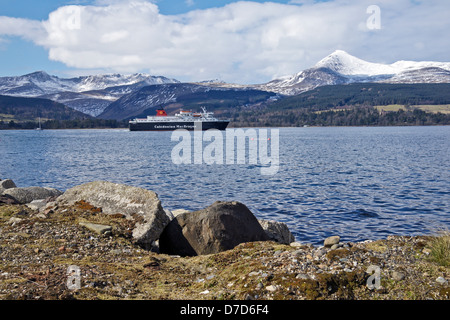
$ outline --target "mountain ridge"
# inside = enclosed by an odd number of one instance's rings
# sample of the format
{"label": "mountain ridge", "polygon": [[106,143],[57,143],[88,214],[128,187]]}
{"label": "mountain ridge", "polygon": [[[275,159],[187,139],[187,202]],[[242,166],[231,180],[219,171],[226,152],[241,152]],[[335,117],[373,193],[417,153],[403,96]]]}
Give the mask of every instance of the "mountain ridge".
{"label": "mountain ridge", "polygon": [[38,71],[24,75],[15,77],[0,77],[0,94],[19,97],[40,98],[49,99],[66,105],[76,110],[87,114],[91,116],[97,116],[112,102],[116,100],[125,94],[130,93],[148,85],[170,83],[179,83],[177,79],[172,79],[161,76],[154,76],[146,74],[138,73],[126,75],[116,74],[111,74],[93,75],[70,78],[61,78],[48,74],[44,71]]}
{"label": "mountain ridge", "polygon": [[[223,101],[230,102],[229,93],[249,91],[245,99],[235,101],[261,101],[262,91],[271,95],[264,95],[272,100],[275,93],[277,97],[294,96],[326,85],[344,85],[354,83],[389,83],[393,84],[412,83],[450,83],[450,62],[422,61],[410,61],[402,60],[389,64],[369,62],[356,57],[342,50],[337,50],[316,63],[310,68],[260,84],[238,84],[228,83],[218,80],[208,80],[197,82],[181,82],[175,79],[139,73],[125,75],[117,74],[104,74],[66,78],[61,78],[39,71],[16,77],[0,77],[0,95],[49,99],[63,104],[73,109],[94,117],[120,118],[128,118],[158,105],[179,103],[181,99],[201,101],[200,96],[217,99],[222,94],[227,97]],[[212,90],[213,94],[206,94]],[[254,89],[258,92],[249,92]]]}
{"label": "mountain ridge", "polygon": [[420,61],[411,61],[401,60],[391,64],[387,64],[368,62],[353,56],[342,50],[337,50],[332,53],[318,62],[312,67],[289,76],[285,76],[271,81],[267,83],[256,85],[256,87],[262,90],[267,90],[281,94],[288,95],[296,95],[313,89],[319,86],[326,85],[372,82],[375,83],[450,83],[450,62]]}

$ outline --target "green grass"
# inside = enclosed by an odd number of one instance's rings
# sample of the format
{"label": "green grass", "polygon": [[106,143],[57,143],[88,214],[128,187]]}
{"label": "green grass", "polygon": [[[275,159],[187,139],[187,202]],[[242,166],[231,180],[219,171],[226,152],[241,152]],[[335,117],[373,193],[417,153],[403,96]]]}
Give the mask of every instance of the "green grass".
{"label": "green grass", "polygon": [[435,113],[440,112],[446,114],[450,114],[450,105],[446,104],[448,105],[415,105],[411,107],[416,108],[418,108],[426,112],[430,112]]}
{"label": "green grass", "polygon": [[401,109],[405,110],[406,109],[404,105],[394,104],[390,104],[392,105],[383,105],[375,106],[373,107],[379,110],[379,111],[383,110],[384,111],[391,111],[395,112]]}
{"label": "green grass", "polygon": [[450,231],[443,231],[442,235],[434,237],[431,241],[431,249],[430,256],[431,260],[445,267],[450,266]]}
{"label": "green grass", "polygon": [[[413,109],[419,109],[423,111],[433,113],[437,113],[439,112],[445,114],[450,114],[450,105],[448,104],[444,104],[442,105],[411,105],[410,108]],[[401,109],[405,110],[408,108],[404,105],[396,104],[392,104],[388,105],[378,105],[373,107],[379,110],[379,111],[383,110],[384,111],[393,111],[395,112]]]}

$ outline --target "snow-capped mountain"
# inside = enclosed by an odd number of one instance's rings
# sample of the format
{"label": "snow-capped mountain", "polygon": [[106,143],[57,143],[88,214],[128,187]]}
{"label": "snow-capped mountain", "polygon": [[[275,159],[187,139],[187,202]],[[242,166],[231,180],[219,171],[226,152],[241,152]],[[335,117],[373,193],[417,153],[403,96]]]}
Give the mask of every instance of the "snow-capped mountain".
{"label": "snow-capped mountain", "polygon": [[124,96],[109,105],[99,116],[99,118],[106,119],[115,119],[119,120],[139,116],[144,114],[149,115],[154,115],[156,106],[163,106],[168,113],[173,112],[186,105],[190,108],[195,105],[199,112],[200,106],[209,105],[217,107],[219,101],[229,106],[236,106],[240,103],[244,104],[251,102],[255,103],[267,101],[271,97],[276,95],[273,93],[243,88],[228,88],[212,85],[208,85],[196,83],[175,83],[169,84],[147,86]]}
{"label": "snow-capped mountain", "polygon": [[153,76],[139,73],[130,75],[112,74],[84,76],[72,78],[60,78],[56,76],[50,75],[43,71],[40,71],[29,74],[15,77],[0,77],[0,94],[27,97],[34,97],[68,91],[77,93],[82,92],[96,90],[102,90],[110,87],[125,86],[131,85],[142,82],[146,85],[168,83],[177,83],[178,81],[174,79],[170,79],[160,76]]}
{"label": "snow-capped mountain", "polygon": [[266,93],[284,95],[296,95],[320,86],[344,84],[359,82],[398,83],[450,83],[450,62],[416,61],[400,61],[390,64],[368,62],[353,56],[341,50],[337,50],[318,62],[312,67],[295,74],[276,79],[264,84],[248,85],[225,83],[219,80],[209,80],[196,83],[184,83],[161,76],[154,76],[140,73],[128,75],[114,74],[83,76],[72,78],[60,78],[41,71],[17,77],[0,77],[0,95],[6,95],[22,97],[37,97],[49,99],[63,104],[76,110],[95,117],[116,118],[126,117],[138,114],[149,107],[157,105],[177,102],[184,95],[204,92],[226,90],[231,94],[246,91],[250,94],[250,90],[266,91]]}
{"label": "snow-capped mountain", "polygon": [[337,50],[318,62],[315,66],[316,68],[325,67],[343,75],[352,76],[369,76],[390,75],[394,75],[405,72],[409,72],[427,68],[439,68],[450,71],[450,62],[446,63],[442,62],[426,61],[419,62],[411,61],[399,61],[392,64],[385,64],[368,62],[353,56],[341,50]]}
{"label": "snow-capped mountain", "polygon": [[94,116],[99,114],[111,103],[115,101],[125,94],[130,93],[148,85],[152,85],[168,83],[178,83],[177,80],[159,76],[153,76],[140,73],[128,75],[114,74],[84,76],[68,79],[50,75],[42,71],[15,77],[0,77],[0,94],[22,97],[38,97],[48,99],[62,103],[78,111]]}
{"label": "snow-capped mountain", "polygon": [[444,62],[424,61],[420,62],[410,61],[400,61],[390,64],[385,64],[368,62],[353,56],[341,50],[337,50],[318,62],[316,65],[311,68],[290,76],[286,76],[269,82],[265,84],[257,85],[258,89],[276,92],[281,94],[292,95],[313,89],[322,85],[330,85],[359,82],[405,83],[450,83],[450,62]]}

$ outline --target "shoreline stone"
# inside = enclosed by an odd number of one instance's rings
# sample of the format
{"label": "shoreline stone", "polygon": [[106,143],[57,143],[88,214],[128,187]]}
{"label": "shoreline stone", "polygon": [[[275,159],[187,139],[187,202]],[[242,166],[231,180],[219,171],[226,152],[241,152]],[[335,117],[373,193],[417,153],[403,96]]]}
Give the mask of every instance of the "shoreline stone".
{"label": "shoreline stone", "polygon": [[[389,300],[421,299],[450,300],[448,282],[449,266],[440,264],[423,250],[432,248],[436,240],[431,236],[391,236],[385,239],[344,244],[336,250],[305,244],[286,245],[271,241],[260,241],[241,243],[232,249],[217,253],[190,257],[151,252],[137,245],[128,234],[130,223],[124,216],[116,214],[110,215],[95,208],[85,209],[78,203],[72,206],[55,205],[46,219],[38,217],[38,211],[30,209],[25,205],[0,205],[0,286],[0,299],[10,300],[29,299],[57,300],[62,299],[90,300],[95,299],[150,299],[154,300],[187,299],[241,300],[250,297],[260,300]],[[66,285],[68,266],[78,266],[82,274],[80,290],[70,291]],[[371,266],[379,267],[380,286],[373,291],[368,286]],[[112,226],[113,232],[100,235],[84,226],[86,222],[108,227]]]}
{"label": "shoreline stone", "polygon": [[270,240],[275,241],[279,243],[285,244],[289,244],[295,242],[295,238],[290,231],[285,223],[276,221],[274,220],[270,220],[258,219],[258,221],[268,236]]}
{"label": "shoreline stone", "polygon": [[132,235],[137,244],[150,250],[154,241],[158,240],[163,230],[170,221],[170,217],[162,207],[158,196],[155,192],[141,188],[104,181],[95,181],[74,187],[66,191],[56,199],[56,205],[72,205],[79,201],[84,201],[95,207],[101,208],[103,213],[110,214],[121,214],[125,215],[127,219],[134,221],[135,225],[132,231]]}
{"label": "shoreline stone", "polygon": [[324,241],[324,247],[329,248],[330,248],[334,245],[335,245],[339,244],[340,240],[340,236],[333,236],[326,238]]}
{"label": "shoreline stone", "polygon": [[61,191],[54,188],[44,187],[17,187],[15,188],[9,188],[3,191],[2,195],[7,195],[15,199],[18,203],[23,204],[31,203],[32,201],[37,200],[45,199],[51,197],[59,197],[62,193]]}
{"label": "shoreline stone", "polygon": [[79,222],[79,225],[83,226],[90,230],[94,231],[96,233],[101,235],[106,234],[110,234],[112,230],[112,227],[107,225],[98,224],[87,222]]}
{"label": "shoreline stone", "polygon": [[[191,299],[240,299],[251,297],[255,299],[333,300],[342,299],[358,300],[389,299],[450,299],[448,282],[449,267],[431,260],[431,236],[391,236],[381,240],[371,240],[354,243],[340,243],[340,236],[324,238],[324,246],[318,247],[293,241],[288,244],[273,241],[247,207],[237,202],[216,202],[216,214],[212,214],[213,220],[227,222],[227,215],[234,207],[239,214],[247,210],[264,234],[266,240],[247,240],[232,247],[192,257],[184,257],[178,254],[154,253],[138,243],[129,233],[130,228],[146,222],[146,217],[135,213],[124,214],[125,203],[136,209],[141,203],[130,201],[137,193],[152,194],[126,186],[106,183],[99,200],[107,203],[94,202],[98,187],[84,189],[91,198],[91,208],[85,209],[74,199],[67,198],[70,192],[55,199],[33,201],[25,205],[0,203],[0,262],[0,299]],[[68,291],[66,284],[68,265],[80,266],[82,270],[82,289],[75,291]],[[180,211],[173,214],[158,204],[157,194],[149,208],[157,208],[168,222],[172,217],[177,224],[188,216],[195,217],[199,212]],[[369,266],[380,267],[381,286],[374,291],[367,288]],[[212,230],[206,221],[198,218],[194,235],[200,238]],[[240,228],[247,225],[239,219],[236,227],[219,228],[218,236],[227,235],[229,228],[237,230],[239,234],[247,233]],[[117,210],[108,205],[114,202],[122,209]],[[79,187],[75,198],[84,194]],[[215,211],[208,207],[198,211]],[[127,201],[123,202],[124,194],[128,195]],[[157,238],[152,244],[161,241]]]}
{"label": "shoreline stone", "polygon": [[164,230],[159,240],[159,245],[161,253],[173,254],[184,256],[191,256],[216,253],[234,248],[238,244],[245,242],[270,240],[254,215],[244,204],[237,202],[227,202],[217,201],[204,209],[192,212],[186,212],[178,214],[168,225]]}
{"label": "shoreline stone", "polygon": [[0,196],[6,189],[15,188],[17,187],[15,183],[10,179],[1,180],[0,178]]}

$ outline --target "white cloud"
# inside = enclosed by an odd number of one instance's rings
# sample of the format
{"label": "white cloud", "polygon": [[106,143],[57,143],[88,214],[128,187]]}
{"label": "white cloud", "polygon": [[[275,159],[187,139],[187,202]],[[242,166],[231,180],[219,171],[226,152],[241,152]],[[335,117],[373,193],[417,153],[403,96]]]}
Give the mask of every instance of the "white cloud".
{"label": "white cloud", "polygon": [[328,54],[337,49],[342,49],[361,58],[376,62],[393,62],[400,59],[423,60],[449,60],[450,37],[443,37],[450,29],[450,23],[446,14],[450,8],[447,0],[434,0],[418,3],[407,0],[378,0],[377,4],[381,10],[381,30],[368,30],[365,23],[369,16],[366,12],[368,6],[375,3],[371,0],[361,1],[334,0],[327,2],[301,1],[294,0],[289,4],[246,2],[235,2],[223,7],[192,11],[181,15],[164,15],[159,12],[157,5],[149,1],[98,0],[95,5],[61,7],[50,14],[48,20],[43,22],[5,17],[0,17],[0,35],[20,36],[48,49],[50,59],[62,62],[70,67],[80,69],[102,69],[123,72],[143,71],[191,81],[216,78],[239,83],[259,83],[267,81],[274,77],[295,73],[311,66]]}
{"label": "white cloud", "polygon": [[0,16],[0,35],[15,36],[20,36],[28,40],[34,40],[37,38],[45,38],[45,31],[42,27],[42,25],[39,21],[35,21],[21,18],[16,18],[10,17]]}

